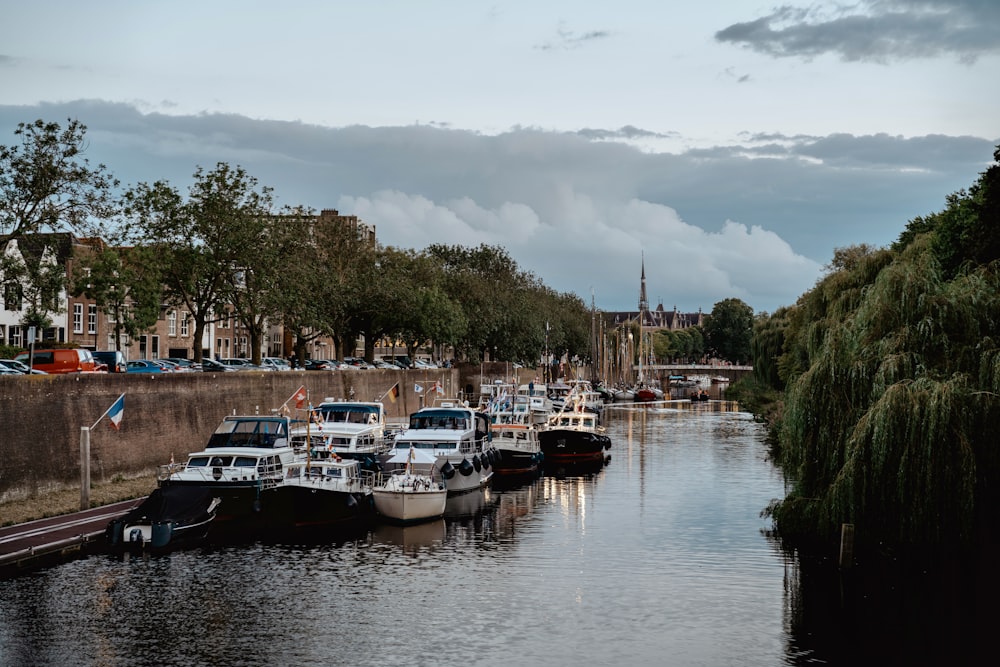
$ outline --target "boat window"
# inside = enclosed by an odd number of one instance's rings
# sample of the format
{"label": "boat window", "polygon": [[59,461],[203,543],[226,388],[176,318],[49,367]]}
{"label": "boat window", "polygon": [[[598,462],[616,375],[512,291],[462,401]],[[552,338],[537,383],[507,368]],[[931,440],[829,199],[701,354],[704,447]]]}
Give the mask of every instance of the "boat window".
{"label": "boat window", "polygon": [[241,456],[236,456],[232,466],[236,467],[255,467],[258,461],[257,457]]}
{"label": "boat window", "polygon": [[190,467],[203,467],[208,465],[209,457],[205,456],[198,456],[196,457],[191,457],[189,460],[187,465]]}
{"label": "boat window", "polygon": [[233,457],[229,456],[213,456],[211,458],[210,465],[213,467],[227,467],[231,465]]}

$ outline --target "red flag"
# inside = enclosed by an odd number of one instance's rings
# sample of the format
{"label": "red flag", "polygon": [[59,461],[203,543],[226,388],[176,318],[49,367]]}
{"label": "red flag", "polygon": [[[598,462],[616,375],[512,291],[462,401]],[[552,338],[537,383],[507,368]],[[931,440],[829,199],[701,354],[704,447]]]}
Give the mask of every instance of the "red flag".
{"label": "red flag", "polygon": [[296,408],[299,409],[303,408],[307,399],[307,393],[305,387],[301,386],[296,392],[293,397],[296,402]]}
{"label": "red flag", "polygon": [[387,393],[389,398],[392,403],[395,403],[398,398],[399,394],[399,387],[397,382]]}

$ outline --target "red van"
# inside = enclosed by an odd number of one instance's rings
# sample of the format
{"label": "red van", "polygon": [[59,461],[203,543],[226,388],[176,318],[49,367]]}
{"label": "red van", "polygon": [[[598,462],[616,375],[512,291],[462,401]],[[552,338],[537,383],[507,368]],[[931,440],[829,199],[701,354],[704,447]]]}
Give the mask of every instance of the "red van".
{"label": "red van", "polygon": [[35,349],[29,362],[29,351],[23,351],[17,355],[15,359],[29,365],[34,369],[41,370],[51,374],[80,373],[90,373],[97,372],[97,363],[90,350],[79,348],[75,349],[69,348],[61,349]]}

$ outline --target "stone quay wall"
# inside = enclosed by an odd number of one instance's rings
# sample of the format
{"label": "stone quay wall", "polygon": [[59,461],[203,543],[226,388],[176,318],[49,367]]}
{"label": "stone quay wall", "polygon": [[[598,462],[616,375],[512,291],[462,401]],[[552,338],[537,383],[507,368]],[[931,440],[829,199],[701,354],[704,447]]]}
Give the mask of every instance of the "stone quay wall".
{"label": "stone quay wall", "polygon": [[[169,460],[184,461],[189,453],[201,449],[224,416],[234,414],[271,414],[304,385],[314,405],[325,399],[383,400],[389,421],[405,421],[408,415],[431,401],[430,388],[439,381],[447,396],[477,400],[480,383],[504,377],[526,382],[536,373],[532,370],[512,371],[508,365],[501,363],[432,370],[386,370],[205,373],[48,375],[44,376],[0,376],[0,502],[30,498],[51,491],[79,487],[81,428],[91,427],[121,394],[126,394],[121,430],[114,430],[106,416],[90,434],[91,484],[152,474]],[[400,395],[394,404],[384,394],[398,382]],[[288,402],[294,416],[303,417],[305,412],[295,412],[295,401]]]}

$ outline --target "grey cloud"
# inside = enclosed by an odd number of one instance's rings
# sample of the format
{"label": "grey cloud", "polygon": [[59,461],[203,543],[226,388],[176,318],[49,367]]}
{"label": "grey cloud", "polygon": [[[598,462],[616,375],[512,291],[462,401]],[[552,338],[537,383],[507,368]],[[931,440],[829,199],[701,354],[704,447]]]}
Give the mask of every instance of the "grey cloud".
{"label": "grey cloud", "polygon": [[879,62],[953,55],[966,62],[972,62],[982,55],[1000,52],[1000,4],[991,0],[861,0],[858,4],[843,8],[832,5],[816,5],[806,9],[785,5],[756,20],[733,24],[715,33],[716,41],[742,45],[754,51],[777,57],[793,57],[810,58],[828,53],[839,55],[842,60]]}
{"label": "grey cloud", "polygon": [[[651,293],[682,310],[710,309],[716,301],[736,295],[760,311],[790,304],[813,283],[835,248],[860,243],[884,245],[896,239],[908,220],[943,208],[946,195],[969,186],[991,160],[995,139],[936,136],[905,138],[889,136],[747,134],[740,144],[674,154],[645,152],[619,142],[649,133],[638,128],[572,133],[519,128],[494,136],[422,125],[403,127],[325,127],[217,114],[181,116],[141,112],[131,105],[81,100],[74,103],[0,107],[0,144],[10,144],[18,121],[79,119],[88,127],[88,159],[103,163],[125,184],[164,179],[185,190],[196,168],[227,162],[243,166],[263,184],[273,187],[280,204],[370,212],[383,243],[422,248],[442,234],[503,244],[519,264],[557,290],[577,292],[589,302],[589,290],[595,287],[598,306],[615,311],[634,307],[638,288],[638,259],[644,251]],[[676,287],[710,271],[717,279]],[[761,275],[781,276],[780,280],[761,281]]]}

